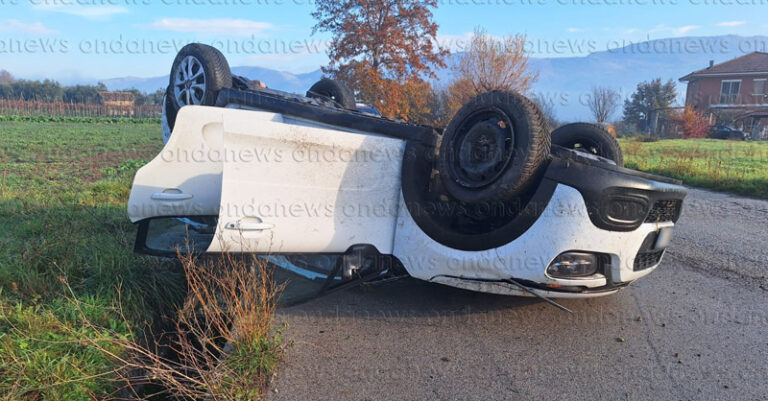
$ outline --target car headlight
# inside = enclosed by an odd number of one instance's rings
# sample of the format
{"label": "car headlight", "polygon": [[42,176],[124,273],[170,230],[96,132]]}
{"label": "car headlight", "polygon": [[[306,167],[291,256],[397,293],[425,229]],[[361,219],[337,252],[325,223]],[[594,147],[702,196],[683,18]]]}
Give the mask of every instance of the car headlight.
{"label": "car headlight", "polygon": [[597,272],[599,264],[597,255],[585,252],[565,252],[556,257],[548,267],[546,271],[549,276],[559,278],[574,278],[590,276]]}

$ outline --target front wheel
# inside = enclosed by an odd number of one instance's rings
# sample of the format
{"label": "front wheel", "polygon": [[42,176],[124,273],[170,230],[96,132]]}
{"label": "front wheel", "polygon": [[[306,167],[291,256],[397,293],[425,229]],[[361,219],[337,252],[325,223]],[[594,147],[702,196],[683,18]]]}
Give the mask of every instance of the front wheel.
{"label": "front wheel", "polygon": [[492,201],[506,201],[523,195],[528,192],[549,156],[550,148],[550,138],[544,117],[536,105],[520,94],[500,91],[493,91],[475,97],[462,107],[450,122],[442,139],[438,162],[438,169],[443,183],[448,192],[459,201],[473,203]]}

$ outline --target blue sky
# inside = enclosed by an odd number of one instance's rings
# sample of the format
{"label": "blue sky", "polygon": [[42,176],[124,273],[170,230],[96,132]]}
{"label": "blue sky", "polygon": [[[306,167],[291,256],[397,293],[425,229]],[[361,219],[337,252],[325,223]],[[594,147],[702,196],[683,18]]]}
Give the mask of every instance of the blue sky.
{"label": "blue sky", "polygon": [[[314,22],[310,14],[314,7],[311,0],[0,0],[0,66],[17,76],[28,78],[52,77],[64,81],[125,76],[151,77],[166,74],[177,49],[187,42],[196,41],[215,45],[223,50],[233,66],[256,65],[298,73],[314,70],[327,61],[323,48],[328,34],[310,35]],[[493,35],[520,33],[527,34],[533,56],[561,57],[585,55],[590,52],[646,40],[682,36],[706,36],[727,34],[758,35],[768,31],[768,0],[442,0],[434,13],[439,26],[438,41],[448,47],[460,50],[475,26],[483,26]]]}

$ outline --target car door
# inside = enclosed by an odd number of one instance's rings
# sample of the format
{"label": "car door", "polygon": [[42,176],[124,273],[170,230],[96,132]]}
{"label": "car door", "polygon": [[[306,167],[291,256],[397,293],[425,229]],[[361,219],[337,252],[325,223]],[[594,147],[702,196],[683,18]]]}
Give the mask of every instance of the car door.
{"label": "car door", "polygon": [[[135,247],[137,251],[150,254],[171,256],[180,250],[206,251],[213,238],[220,209],[223,162],[226,157],[223,147],[224,125],[225,116],[230,114],[231,110],[213,107],[187,106],[179,111],[173,133],[159,154],[146,165],[139,169],[135,175],[129,198],[127,209],[130,220],[139,225]],[[249,111],[248,120],[252,123],[260,121],[280,121],[281,115],[267,112]]]}
{"label": "car door", "polygon": [[310,121],[296,120],[283,116],[283,122],[261,121],[256,125],[244,118],[224,118],[223,146],[235,157],[224,160],[221,187],[221,204],[215,238],[208,251],[213,252],[225,251],[267,253],[340,253],[357,244],[373,245],[380,253],[391,253],[400,191],[400,174],[404,141],[316,124]]}

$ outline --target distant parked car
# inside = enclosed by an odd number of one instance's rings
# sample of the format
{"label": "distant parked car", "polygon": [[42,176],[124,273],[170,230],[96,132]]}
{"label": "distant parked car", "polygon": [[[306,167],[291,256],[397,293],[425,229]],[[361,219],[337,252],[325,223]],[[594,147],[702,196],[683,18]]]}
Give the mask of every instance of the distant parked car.
{"label": "distant parked car", "polygon": [[717,124],[710,127],[709,137],[714,139],[733,140],[746,140],[746,135],[743,131],[732,128],[722,124]]}
{"label": "distant parked car", "polygon": [[367,104],[361,103],[356,103],[356,108],[359,112],[374,116],[380,117],[382,116],[380,112],[375,106]]}

